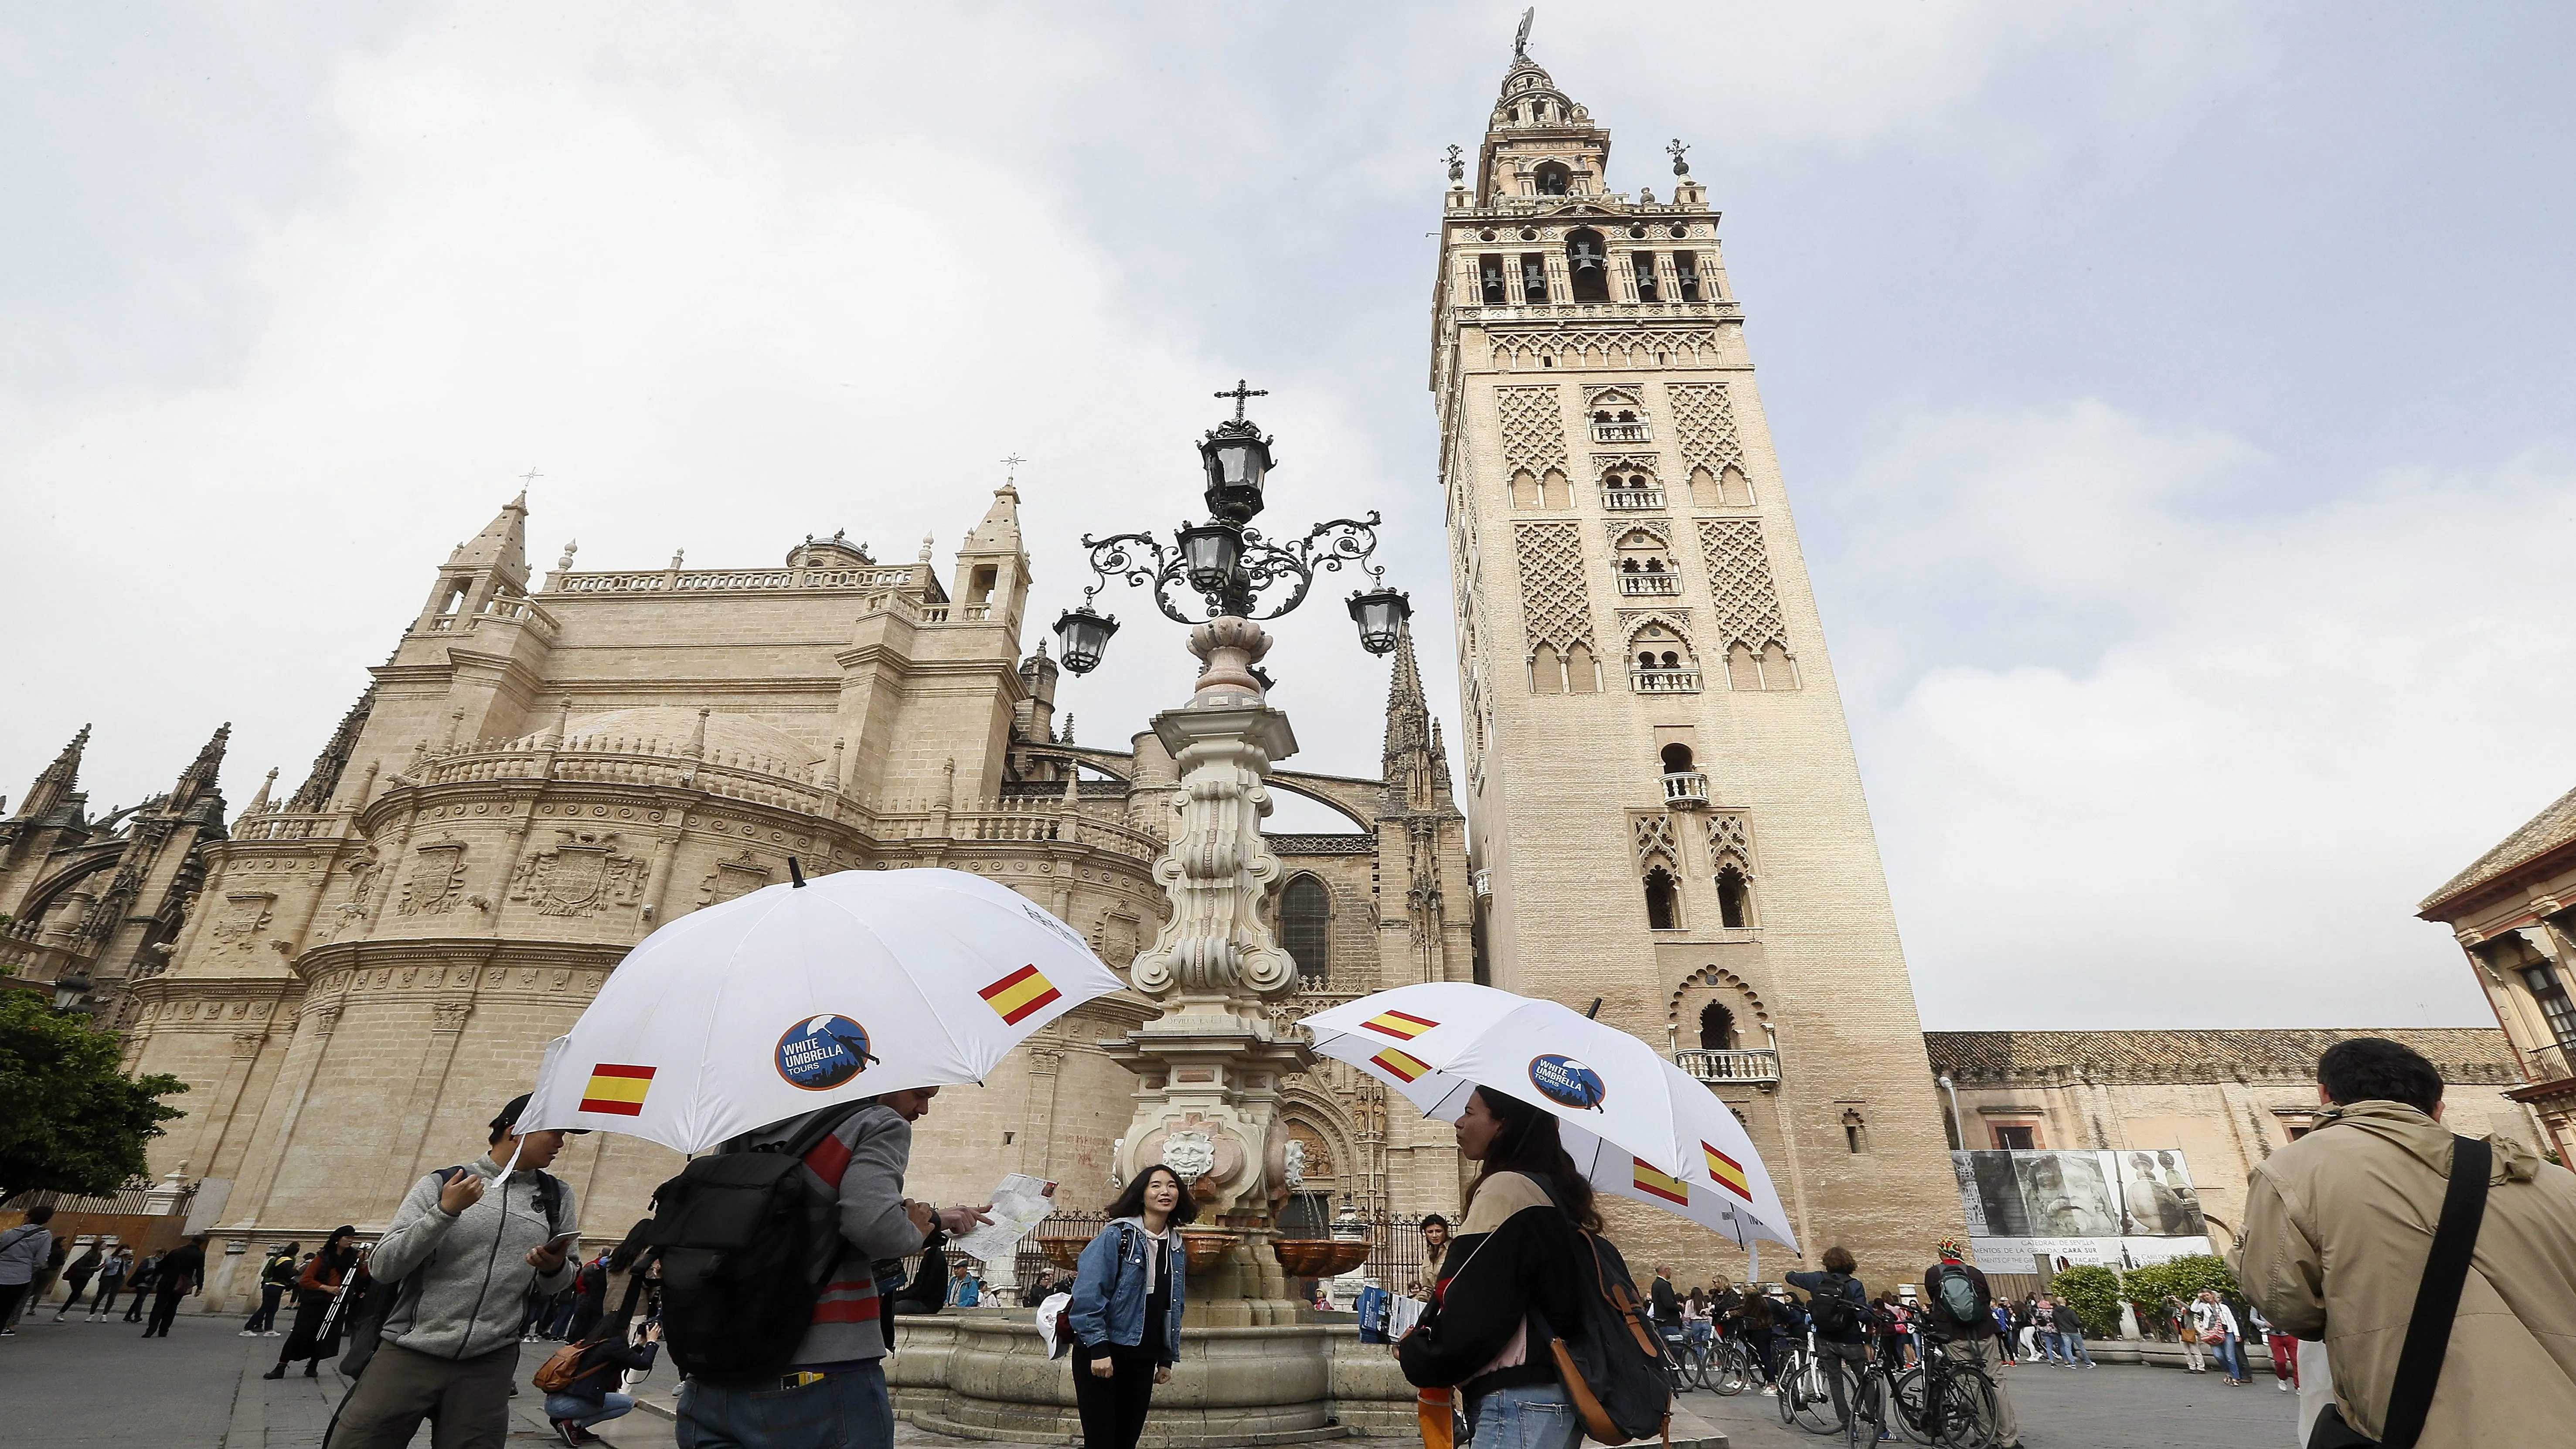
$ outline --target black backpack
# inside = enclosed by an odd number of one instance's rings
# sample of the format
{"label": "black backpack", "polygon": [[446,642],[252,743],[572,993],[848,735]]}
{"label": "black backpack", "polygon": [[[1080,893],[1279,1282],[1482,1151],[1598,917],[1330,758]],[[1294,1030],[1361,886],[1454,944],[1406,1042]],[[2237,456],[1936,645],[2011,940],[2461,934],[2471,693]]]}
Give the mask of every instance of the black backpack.
{"label": "black backpack", "polygon": [[[788,1364],[811,1322],[817,1300],[839,1258],[838,1190],[817,1191],[802,1159],[867,1102],[859,1101],[819,1110],[786,1142],[748,1148],[731,1142],[714,1154],[694,1159],[655,1192],[656,1212],[645,1240],[659,1251],[662,1279],[661,1327],[673,1361],[689,1376],[716,1383],[774,1377]],[[827,1259],[820,1276],[810,1265]]]}
{"label": "black backpack", "polygon": [[1857,1308],[1846,1295],[1846,1287],[1851,1281],[1847,1274],[1829,1273],[1810,1295],[1807,1306],[1814,1329],[1822,1336],[1838,1339],[1857,1325]]}
{"label": "black backpack", "polygon": [[[1553,1332],[1542,1316],[1532,1314],[1534,1327],[1548,1338],[1560,1379],[1584,1424],[1584,1432],[1595,1444],[1614,1445],[1661,1436],[1669,1443],[1672,1370],[1661,1335],[1654,1326],[1620,1252],[1607,1238],[1584,1229],[1567,1214],[1565,1219],[1589,1254],[1576,1260],[1578,1317],[1563,1333]],[[1544,1179],[1536,1179],[1552,1199],[1556,1196]]]}
{"label": "black backpack", "polygon": [[[398,1300],[408,1291],[417,1297],[421,1268],[393,1282],[377,1281],[363,1271],[367,1260],[363,1257],[346,1273],[332,1308],[323,1321],[322,1340],[327,1343],[334,1318],[344,1315],[343,1348],[337,1371],[353,1381],[361,1375],[380,1345],[382,1330]],[[571,1230],[561,1219],[563,1189],[560,1180],[538,1169],[534,1200],[555,1233]],[[462,1165],[441,1168],[433,1174],[442,1188],[473,1169]]]}

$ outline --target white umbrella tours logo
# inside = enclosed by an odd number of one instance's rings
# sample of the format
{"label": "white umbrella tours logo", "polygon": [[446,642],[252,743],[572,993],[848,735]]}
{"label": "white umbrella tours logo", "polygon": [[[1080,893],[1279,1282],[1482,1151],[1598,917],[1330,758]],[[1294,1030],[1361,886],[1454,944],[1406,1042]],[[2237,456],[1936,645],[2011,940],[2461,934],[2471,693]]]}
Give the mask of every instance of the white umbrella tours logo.
{"label": "white umbrella tours logo", "polygon": [[1550,1101],[1578,1110],[1602,1110],[1607,1094],[1606,1082],[1599,1074],[1580,1061],[1562,1054],[1548,1053],[1532,1058],[1527,1070],[1533,1088]]}
{"label": "white umbrella tours logo", "polygon": [[877,1058],[869,1051],[869,1037],[865,1027],[850,1017],[826,1013],[797,1021],[779,1038],[774,1059],[781,1078],[801,1089],[820,1092],[842,1086],[859,1075]]}

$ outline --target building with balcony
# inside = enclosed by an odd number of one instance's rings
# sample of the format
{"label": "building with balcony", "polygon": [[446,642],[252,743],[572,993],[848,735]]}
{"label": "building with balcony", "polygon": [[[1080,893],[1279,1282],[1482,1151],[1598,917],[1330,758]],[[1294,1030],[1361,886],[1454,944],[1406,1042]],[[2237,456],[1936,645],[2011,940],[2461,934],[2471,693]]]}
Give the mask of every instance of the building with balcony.
{"label": "building with balcony", "polygon": [[2576,791],[2569,791],[2422,902],[2418,916],[2450,928],[2518,1061],[2522,1083],[2512,1094],[2533,1109],[2562,1163],[2576,1145]]}
{"label": "building with balcony", "polygon": [[[102,1015],[124,1033],[130,1066],[190,1083],[152,1157],[156,1174],[188,1164],[200,1216],[226,1245],[320,1237],[341,1222],[379,1231],[419,1173],[479,1152],[492,1111],[530,1083],[548,1041],[567,1030],[629,949],[661,924],[804,873],[942,865],[1000,879],[1076,927],[1115,971],[1154,939],[1168,907],[1155,876],[1178,772],[1150,728],[1122,749],[1079,746],[1056,712],[1058,665],[1019,646],[1030,573],[1014,487],[1002,487],[947,570],[930,555],[887,565],[845,537],[805,538],[771,568],[576,570],[570,547],[541,585],[526,567],[524,497],[436,568],[426,597],[291,798],[261,793],[228,827],[215,783],[226,741],[221,733],[166,798],[91,821],[76,788],[83,736],[43,773],[0,832],[0,956],[12,984],[50,992],[84,972]],[[1267,911],[1301,978],[1283,1021],[1400,982],[1472,978],[1473,892],[1446,759],[1407,640],[1395,652],[1379,775],[1276,771],[1269,788],[1320,803],[1347,827],[1270,837],[1281,871]],[[1100,1048],[1155,1014],[1147,999],[1121,992],[1053,1023],[979,1086],[951,1087],[919,1129],[910,1186],[921,1195],[980,1201],[998,1170],[1058,1180],[1069,1209],[1106,1201],[1109,1155],[1131,1114],[1135,1078]],[[1281,1082],[1285,1134],[1305,1146],[1305,1192],[1377,1212],[1458,1211],[1455,1138],[1348,1067],[1327,1064]],[[602,1134],[576,1139],[552,1169],[580,1192],[583,1221],[613,1242],[679,1161],[641,1139]],[[255,1296],[256,1255],[210,1257],[217,1305]]]}

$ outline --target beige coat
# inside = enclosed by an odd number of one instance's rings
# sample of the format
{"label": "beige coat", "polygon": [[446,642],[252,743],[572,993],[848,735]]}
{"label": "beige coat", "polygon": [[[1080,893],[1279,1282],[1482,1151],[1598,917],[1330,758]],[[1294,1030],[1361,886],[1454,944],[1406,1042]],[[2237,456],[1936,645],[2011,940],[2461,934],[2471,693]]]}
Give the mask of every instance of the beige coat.
{"label": "beige coat", "polygon": [[[2327,1113],[2311,1133],[2274,1154],[2253,1172],[2234,1268],[2247,1295],[2281,1331],[2327,1342],[2337,1401],[2355,1431],[2379,1438],[2405,1333],[2445,1192],[2453,1134],[2409,1105],[2370,1100]],[[2428,1449],[2546,1442],[2576,1427],[2576,1174],[2549,1164],[2511,1138],[2493,1137],[2494,1165],[2485,1215],[2421,1444]]]}

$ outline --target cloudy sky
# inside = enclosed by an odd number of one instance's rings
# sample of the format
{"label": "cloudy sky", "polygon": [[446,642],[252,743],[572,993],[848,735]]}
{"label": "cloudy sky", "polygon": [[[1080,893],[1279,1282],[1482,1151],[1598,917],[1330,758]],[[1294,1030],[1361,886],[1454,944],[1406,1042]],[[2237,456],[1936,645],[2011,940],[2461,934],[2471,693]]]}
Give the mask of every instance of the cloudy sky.
{"label": "cloudy sky", "polygon": [[[10,6],[0,47],[0,495],[10,527],[0,586],[0,789],[14,795],[85,719],[94,806],[162,789],[219,720],[237,725],[225,788],[238,805],[273,763],[291,785],[428,589],[431,570],[534,470],[532,561],[577,538],[584,567],[763,564],[807,532],[847,528],[889,559],[954,548],[1017,451],[1044,620],[1075,596],[1079,533],[1171,524],[1194,505],[1192,441],[1236,375],[1270,388],[1279,521],[1382,507],[1397,581],[1437,601],[1444,571],[1425,360],[1442,147],[1474,144],[1506,61],[1517,5]],[[1531,49],[1614,132],[1613,185],[1660,184],[1664,138],[1685,137],[1713,198],[1845,691],[1927,1026],[2480,1025],[2491,1021],[2444,933],[2411,919],[2414,902],[2569,786],[2576,311],[2568,284],[2575,16],[2557,7],[1752,5],[1544,6]],[[1372,771],[1385,675],[1322,607],[1289,624],[1274,662],[1313,770]],[[1064,691],[1087,742],[1110,743],[1186,685],[1176,638],[1131,627],[1104,671]],[[1421,625],[1438,708],[1455,718],[1447,621]]]}

